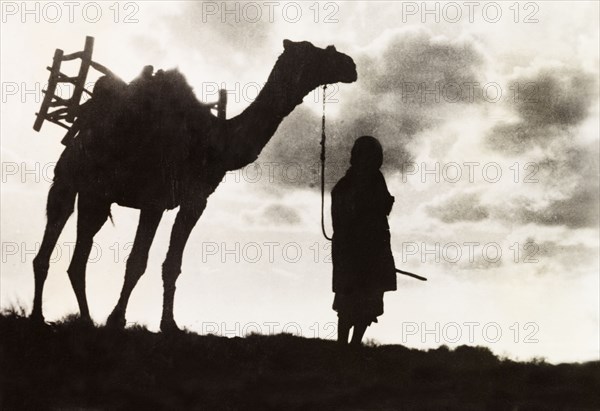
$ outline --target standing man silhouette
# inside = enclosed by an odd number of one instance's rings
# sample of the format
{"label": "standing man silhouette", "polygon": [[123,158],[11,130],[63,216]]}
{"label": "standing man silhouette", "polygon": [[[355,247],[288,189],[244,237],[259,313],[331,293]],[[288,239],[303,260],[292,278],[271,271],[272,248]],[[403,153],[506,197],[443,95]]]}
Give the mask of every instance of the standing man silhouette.
{"label": "standing man silhouette", "polygon": [[334,309],[338,314],[338,342],[343,345],[347,345],[350,329],[354,327],[351,344],[359,347],[367,327],[373,322],[377,322],[377,317],[383,314],[383,292],[396,290],[396,279],[395,266],[390,244],[390,235],[387,217],[391,210],[394,200],[388,191],[384,177],[379,170],[383,162],[383,148],[375,137],[363,136],[356,140],[351,152],[350,168],[332,190],[332,220],[334,233],[332,246]]}

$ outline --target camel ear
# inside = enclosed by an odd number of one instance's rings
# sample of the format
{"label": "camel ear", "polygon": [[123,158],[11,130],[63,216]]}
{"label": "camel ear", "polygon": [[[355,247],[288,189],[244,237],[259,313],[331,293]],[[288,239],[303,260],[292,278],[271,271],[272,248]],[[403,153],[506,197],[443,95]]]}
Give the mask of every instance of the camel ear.
{"label": "camel ear", "polygon": [[337,51],[335,47],[336,46],[330,45],[328,46],[327,46],[326,50],[332,51],[336,52],[334,51]]}
{"label": "camel ear", "polygon": [[284,39],[283,42],[284,50],[286,50],[293,45],[293,43],[292,41],[288,39]]}

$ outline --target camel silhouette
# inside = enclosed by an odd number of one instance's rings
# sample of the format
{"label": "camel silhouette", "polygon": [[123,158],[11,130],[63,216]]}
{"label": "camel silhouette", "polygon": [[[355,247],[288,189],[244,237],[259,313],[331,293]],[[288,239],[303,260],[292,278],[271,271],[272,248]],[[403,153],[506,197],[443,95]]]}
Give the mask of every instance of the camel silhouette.
{"label": "camel silhouette", "polygon": [[[67,271],[79,305],[81,321],[92,323],[86,297],[85,271],[94,236],[109,218],[111,203],[140,210],[139,221],[132,250],[127,261],[124,283],[118,302],[107,320],[107,326],[124,327],[127,304],[132,291],[146,268],[149,251],[163,212],[180,206],[171,232],[169,248],[162,267],[164,294],[160,327],[163,332],[179,330],[173,315],[174,296],[186,243],[193,228],[205,209],[208,197],[212,194],[228,171],[240,168],[255,161],[282,121],[317,86],[339,82],[350,83],[357,80],[356,66],[351,57],[339,52],[332,46],[322,49],[309,43],[283,40],[284,51],[277,60],[264,87],[250,106],[239,115],[228,120],[214,117],[207,106],[196,99],[191,88],[180,73],[175,70],[142,76],[127,85],[119,80],[102,78],[96,84],[91,104],[81,115],[81,131],[67,145],[55,167],[55,177],[47,199],[47,222],[41,246],[33,262],[35,285],[34,302],[31,318],[43,322],[42,295],[51,255],[60,234],[73,210],[76,197],[78,213],[76,246]],[[156,87],[141,87],[145,80],[152,81],[156,76],[161,78]],[[128,98],[111,98],[117,95],[123,95],[125,89]]]}

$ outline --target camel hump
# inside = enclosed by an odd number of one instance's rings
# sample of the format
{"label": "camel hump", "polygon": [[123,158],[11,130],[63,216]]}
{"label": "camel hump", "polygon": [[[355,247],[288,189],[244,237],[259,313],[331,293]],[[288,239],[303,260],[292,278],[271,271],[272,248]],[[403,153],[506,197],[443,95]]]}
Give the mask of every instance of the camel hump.
{"label": "camel hump", "polygon": [[144,67],[140,75],[130,82],[127,88],[127,92],[131,104],[143,104],[139,108],[145,111],[156,112],[166,112],[176,109],[188,109],[196,107],[201,108],[201,104],[197,99],[192,88],[187,81],[184,75],[176,69],[168,70],[158,70],[155,74],[153,67],[149,65]]}
{"label": "camel hump", "polygon": [[128,84],[114,75],[104,75],[97,80],[93,90],[92,102],[99,105],[121,103],[126,105],[136,112],[157,112],[169,111],[176,107],[182,108],[205,107],[196,98],[192,88],[183,75],[176,69],[164,71],[159,69],[155,74],[153,66],[149,65],[144,67],[139,76],[134,79]]}
{"label": "camel hump", "polygon": [[119,162],[126,162],[131,154],[150,153],[145,157],[153,157],[155,153],[160,153],[160,157],[155,160],[158,165],[163,159],[168,163],[179,164],[189,151],[189,145],[193,139],[192,135],[202,136],[210,121],[211,113],[209,108],[196,99],[192,88],[178,70],[159,70],[155,72],[153,66],[146,66],[137,77],[128,84],[114,76],[108,75],[102,77],[96,82],[92,98],[81,107],[77,131],[77,136],[86,147],[87,157],[106,162],[108,168]]}
{"label": "camel hump", "polygon": [[119,98],[123,97],[128,86],[124,81],[112,75],[104,75],[98,79],[94,87],[93,92],[93,100],[97,101],[100,100]]}

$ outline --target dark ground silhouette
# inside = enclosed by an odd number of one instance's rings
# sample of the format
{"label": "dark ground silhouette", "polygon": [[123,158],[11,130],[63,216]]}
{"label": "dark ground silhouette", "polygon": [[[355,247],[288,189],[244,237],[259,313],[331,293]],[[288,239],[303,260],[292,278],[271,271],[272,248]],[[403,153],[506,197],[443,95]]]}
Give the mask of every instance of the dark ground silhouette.
{"label": "dark ground silhouette", "polygon": [[121,330],[89,327],[71,318],[41,329],[28,319],[13,313],[4,313],[0,318],[0,408],[4,410],[67,409],[125,409],[148,410],[166,409],[231,410],[245,409],[262,410],[374,410],[530,410],[600,410],[600,362],[552,365],[544,362],[522,363],[497,358],[487,348],[462,346],[452,350],[442,347],[436,350],[420,351],[397,345],[373,346],[343,350],[333,341],[295,337],[290,335],[254,336],[239,339],[192,334],[156,334],[140,327]]}

